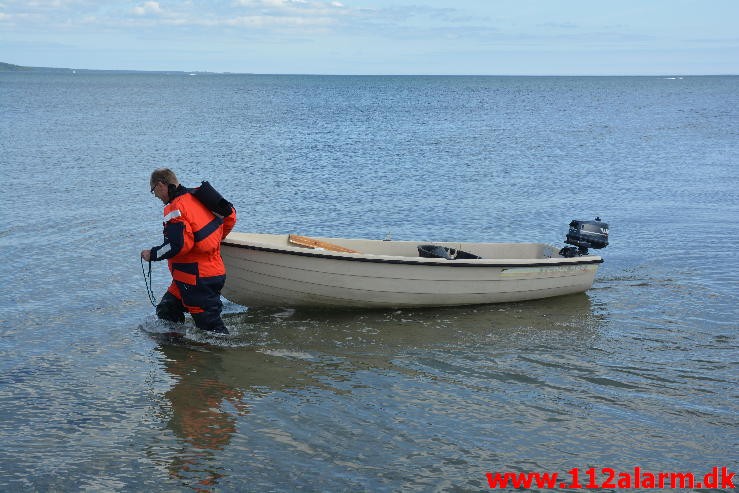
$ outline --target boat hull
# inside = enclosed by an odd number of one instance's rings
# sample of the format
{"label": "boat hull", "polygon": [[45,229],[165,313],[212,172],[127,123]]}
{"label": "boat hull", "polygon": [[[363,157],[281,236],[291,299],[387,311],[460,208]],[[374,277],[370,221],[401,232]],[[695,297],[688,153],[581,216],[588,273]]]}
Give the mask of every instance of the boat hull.
{"label": "boat hull", "polygon": [[[280,235],[250,235],[237,233],[230,236],[222,245],[222,254],[227,270],[227,281],[222,293],[228,300],[251,307],[354,308],[392,308],[472,305],[530,300],[583,292],[591,288],[600,259],[597,255],[570,259],[552,257],[553,247],[536,244],[532,250],[544,252],[541,258],[520,258],[465,260],[430,259],[391,254],[402,248],[404,252],[418,244],[413,242],[395,242],[391,245],[369,240],[344,240],[345,246],[356,247],[361,251],[377,251],[370,254],[352,254],[290,247]],[[455,243],[455,247],[481,251],[489,244],[465,244]],[[336,242],[342,239],[329,239]]]}

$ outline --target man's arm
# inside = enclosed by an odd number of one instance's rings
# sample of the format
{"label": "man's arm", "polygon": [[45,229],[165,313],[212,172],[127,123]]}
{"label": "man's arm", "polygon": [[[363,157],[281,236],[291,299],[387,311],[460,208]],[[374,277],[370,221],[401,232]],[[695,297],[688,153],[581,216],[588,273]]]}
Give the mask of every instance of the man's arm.
{"label": "man's arm", "polygon": [[236,212],[235,207],[231,206],[232,212],[227,216],[223,217],[223,239],[230,233],[234,226],[236,222]]}
{"label": "man's arm", "polygon": [[[171,258],[181,253],[186,253],[194,246],[194,239],[191,227],[181,214],[179,210],[166,208],[164,220],[164,244],[151,248],[149,252],[149,260],[153,261],[157,261]],[[142,254],[143,259],[145,250]]]}

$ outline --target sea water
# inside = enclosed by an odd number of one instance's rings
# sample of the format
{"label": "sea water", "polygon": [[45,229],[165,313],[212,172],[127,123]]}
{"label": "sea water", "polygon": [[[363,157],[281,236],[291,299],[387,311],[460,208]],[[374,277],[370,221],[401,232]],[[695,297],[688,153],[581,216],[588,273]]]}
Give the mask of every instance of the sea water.
{"label": "sea water", "polygon": [[[477,491],[488,488],[487,472],[556,472],[601,470],[689,471],[702,475],[716,465],[736,468],[739,439],[737,308],[739,197],[739,77],[368,77],[79,73],[4,73],[0,74],[1,270],[4,288],[0,294],[0,490],[184,491]],[[334,313],[252,309],[225,303],[229,338],[211,340],[189,325],[186,339],[177,344],[151,335],[154,310],[147,298],[138,252],[161,242],[161,203],[149,193],[148,174],[157,166],[172,167],[187,187],[208,180],[239,209],[236,230],[401,240],[534,241],[562,245],[570,219],[604,219],[612,234],[593,288],[585,294],[521,303],[440,309]],[[165,265],[154,264],[153,289],[160,297],[169,282]]]}

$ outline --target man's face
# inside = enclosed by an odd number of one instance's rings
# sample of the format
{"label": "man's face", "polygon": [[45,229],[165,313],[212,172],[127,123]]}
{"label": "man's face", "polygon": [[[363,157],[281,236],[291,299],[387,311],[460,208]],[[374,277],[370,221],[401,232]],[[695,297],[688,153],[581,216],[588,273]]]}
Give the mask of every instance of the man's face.
{"label": "man's face", "polygon": [[158,182],[151,188],[151,193],[155,195],[158,198],[165,204],[169,201],[168,192],[168,185],[162,182]]}

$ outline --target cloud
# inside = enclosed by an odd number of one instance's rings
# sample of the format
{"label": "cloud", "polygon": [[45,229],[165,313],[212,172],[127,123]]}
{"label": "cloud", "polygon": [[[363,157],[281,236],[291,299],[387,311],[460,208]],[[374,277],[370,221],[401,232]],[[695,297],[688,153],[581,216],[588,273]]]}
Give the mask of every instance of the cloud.
{"label": "cloud", "polygon": [[110,2],[98,2],[94,0],[0,0],[0,5],[6,6],[0,19],[4,26],[12,23],[25,28],[43,26],[45,30],[64,29],[65,33],[76,26],[92,30],[96,26],[112,32],[116,30],[124,34],[135,29],[153,29],[167,27],[174,29],[191,27],[214,36],[229,35],[301,36],[310,35],[362,36],[368,39],[421,40],[426,39],[481,40],[498,39],[490,34],[497,31],[484,16],[469,17],[466,11],[455,8],[438,8],[400,2],[387,7],[365,7],[364,0],[226,0],[212,2],[139,0],[131,3],[121,0]]}
{"label": "cloud", "polygon": [[341,2],[333,1],[327,2],[323,1],[305,0],[237,0],[236,6],[261,15],[304,15],[313,16],[334,15],[341,12],[345,7]]}
{"label": "cloud", "polygon": [[158,26],[183,27],[191,26],[206,29],[217,29],[221,27],[253,33],[274,34],[309,34],[319,30],[323,33],[399,38],[422,37],[427,34],[424,24],[431,20],[435,28],[446,27],[463,35],[465,26],[469,27],[470,20],[459,18],[460,12],[454,9],[439,9],[409,5],[394,5],[389,8],[366,8],[361,3],[342,0],[225,0],[213,2],[139,0],[134,3],[118,0],[111,2],[100,2],[93,0],[0,0],[0,5],[4,7],[0,20],[5,25],[12,21],[23,27],[43,26],[47,31],[59,27],[68,30],[76,25],[91,28],[96,24],[101,27],[125,31],[137,28],[154,28]]}
{"label": "cloud", "polygon": [[321,17],[315,18],[311,18],[292,16],[263,16],[255,15],[253,16],[241,16],[223,20],[222,23],[229,26],[242,27],[268,28],[271,27],[323,27],[331,25],[335,23],[333,19]]}
{"label": "cloud", "polygon": [[[268,8],[290,8],[299,5],[306,5],[310,2],[306,0],[238,0],[235,4],[245,7]],[[316,3],[315,1],[310,3]]]}
{"label": "cloud", "polygon": [[355,12],[345,7],[340,1],[294,0],[238,0],[234,3],[235,11],[226,12],[221,16],[210,19],[211,25],[222,25],[227,27],[276,32],[283,30],[311,32],[317,29],[324,31],[329,28],[335,28],[341,25],[343,19],[353,16]]}
{"label": "cloud", "polygon": [[139,16],[149,16],[153,15],[155,16],[162,15],[164,12],[158,2],[154,1],[147,1],[137,6],[132,9],[132,14]]}
{"label": "cloud", "polygon": [[39,11],[40,10],[49,10],[72,9],[87,4],[95,3],[88,0],[27,0],[23,2],[16,0],[11,0],[6,4],[26,9]]}

